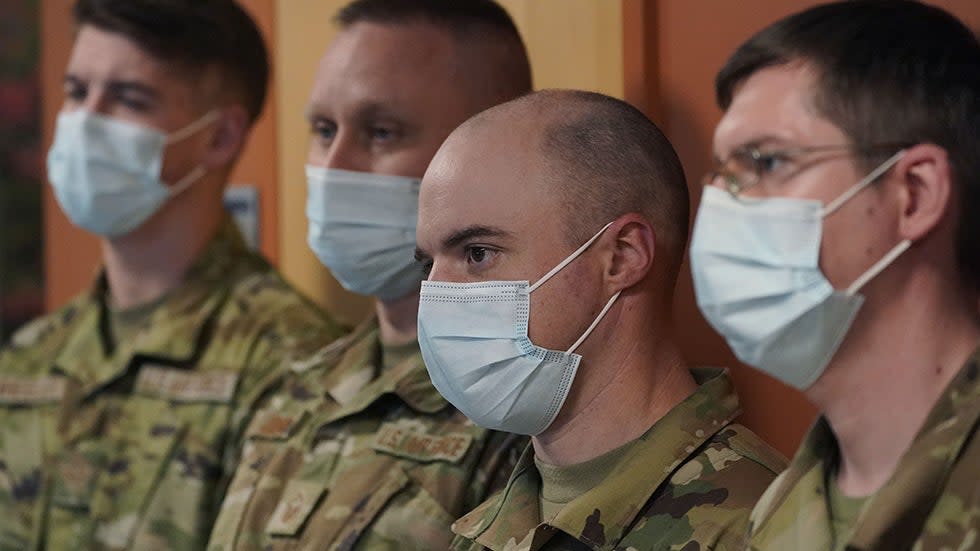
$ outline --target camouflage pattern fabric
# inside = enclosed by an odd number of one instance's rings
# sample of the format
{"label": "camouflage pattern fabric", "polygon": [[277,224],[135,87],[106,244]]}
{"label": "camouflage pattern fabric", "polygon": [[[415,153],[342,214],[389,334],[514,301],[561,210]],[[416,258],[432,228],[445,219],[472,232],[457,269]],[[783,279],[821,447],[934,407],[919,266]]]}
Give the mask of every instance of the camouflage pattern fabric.
{"label": "camouflage pattern fabric", "polygon": [[901,459],[896,471],[885,485],[865,502],[855,524],[844,541],[834,541],[826,498],[827,466],[836,464],[838,451],[836,440],[825,418],[819,419],[807,436],[789,467],[767,491],[754,510],[751,519],[751,548],[759,550],[817,550],[842,549],[888,551],[914,550],[919,551],[949,550],[962,551],[980,548],[980,440],[976,436],[980,420],[980,354],[978,350],[961,370],[934,407],[910,448]]}
{"label": "camouflage pattern fabric", "polygon": [[430,381],[418,350],[393,363],[383,361],[376,320],[369,320],[349,336],[293,365],[294,374],[255,417],[247,431],[242,461],[224,501],[208,547],[210,551],[273,550],[446,550],[452,538],[451,521],[504,485],[527,438],[488,431],[474,425],[440,396]]}
{"label": "camouflage pattern fabric", "polygon": [[307,339],[322,341],[338,337],[342,330],[285,283],[261,257],[248,252],[230,218],[190,270],[184,283],[163,300],[129,342],[113,342],[108,330],[105,277],[100,277],[93,289],[56,312],[23,327],[0,354],[0,550],[61,549],[156,549],[191,550],[204,548],[222,489],[230,478],[243,429],[261,392],[281,371],[283,351]]}
{"label": "camouflage pattern fabric", "polygon": [[749,512],[760,495],[785,465],[785,460],[746,428],[731,422],[739,412],[738,400],[726,371],[700,369],[692,370],[700,385],[698,390],[651,427],[632,447],[609,478],[565,506],[551,522],[541,522],[539,501],[540,481],[529,445],[505,489],[452,525],[456,535],[452,549],[471,551],[487,548],[500,551],[543,550],[727,551],[744,549]]}

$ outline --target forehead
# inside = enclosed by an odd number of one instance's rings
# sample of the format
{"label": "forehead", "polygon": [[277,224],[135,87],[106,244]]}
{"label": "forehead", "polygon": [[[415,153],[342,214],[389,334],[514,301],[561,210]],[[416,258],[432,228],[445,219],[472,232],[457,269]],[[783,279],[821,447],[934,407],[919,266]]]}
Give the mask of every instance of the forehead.
{"label": "forehead", "polygon": [[441,238],[446,234],[474,225],[494,226],[520,237],[546,243],[558,238],[558,228],[562,226],[560,216],[560,201],[550,184],[554,176],[541,156],[536,142],[534,117],[529,116],[524,119],[482,121],[475,125],[472,121],[451,136],[437,153],[425,175],[420,191],[420,235],[425,232],[429,238]]}
{"label": "forehead", "polygon": [[429,24],[421,23],[386,25],[371,23],[357,23],[340,32],[320,61],[312,92],[311,103],[316,107],[342,108],[359,103],[370,102],[392,107],[404,107],[417,110],[436,105],[451,95],[459,95],[460,86],[456,86],[457,79],[456,44],[450,34]]}
{"label": "forehead", "polygon": [[724,159],[732,149],[751,143],[774,142],[800,146],[843,143],[843,134],[835,125],[818,113],[813,100],[813,91],[817,85],[815,71],[801,63],[792,63],[762,69],[755,72],[737,87],[732,101],[715,130],[714,141],[715,155]]}
{"label": "forehead", "polygon": [[119,33],[106,31],[90,25],[84,25],[78,30],[66,72],[80,79],[93,81],[128,80],[137,81],[160,88],[182,88],[188,91],[191,87],[190,80],[181,77],[174,64],[158,58],[145,51],[134,41]]}

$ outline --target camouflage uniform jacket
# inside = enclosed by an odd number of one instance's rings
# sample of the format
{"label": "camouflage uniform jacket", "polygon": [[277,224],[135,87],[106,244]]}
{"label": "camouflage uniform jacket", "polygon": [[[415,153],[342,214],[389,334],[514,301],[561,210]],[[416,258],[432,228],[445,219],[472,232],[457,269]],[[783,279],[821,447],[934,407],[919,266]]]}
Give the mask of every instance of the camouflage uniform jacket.
{"label": "camouflage uniform jacket", "polygon": [[614,473],[598,486],[564,506],[553,520],[541,523],[539,502],[540,478],[534,465],[533,448],[528,447],[504,490],[452,525],[457,536],[452,549],[472,551],[486,547],[495,550],[585,550],[680,551],[744,549],[749,510],[783,466],[786,460],[747,429],[731,422],[739,412],[738,400],[727,373],[716,370],[693,370],[701,387],[657,422],[629,450]]}
{"label": "camouflage uniform jacket", "polygon": [[294,374],[256,415],[247,432],[243,458],[226,496],[208,547],[210,551],[271,550],[428,550],[447,549],[452,537],[450,526],[453,520],[503,486],[527,438],[488,431],[474,425],[445,401],[433,387],[416,346],[415,351],[391,363],[382,361],[377,321],[368,320],[352,334],[293,366]]}
{"label": "camouflage uniform jacket", "polygon": [[293,339],[338,337],[341,329],[284,282],[262,258],[249,252],[228,218],[188,272],[184,282],[155,307],[130,341],[114,342],[109,329],[105,277],[100,277],[91,291],[17,332],[0,355],[0,550],[53,549],[202,549],[212,524],[221,491],[231,477],[237,443],[259,391],[283,365],[281,353]]}
{"label": "camouflage uniform jacket", "polygon": [[832,542],[826,495],[826,466],[836,463],[838,451],[836,440],[825,418],[820,418],[808,434],[789,467],[766,492],[753,511],[751,519],[751,548],[762,550],[825,550],[835,548],[854,550],[898,551],[908,549],[925,551],[977,549],[980,545],[980,440],[977,435],[980,424],[980,351],[977,351],[944,392],[886,484],[865,502],[847,542]]}

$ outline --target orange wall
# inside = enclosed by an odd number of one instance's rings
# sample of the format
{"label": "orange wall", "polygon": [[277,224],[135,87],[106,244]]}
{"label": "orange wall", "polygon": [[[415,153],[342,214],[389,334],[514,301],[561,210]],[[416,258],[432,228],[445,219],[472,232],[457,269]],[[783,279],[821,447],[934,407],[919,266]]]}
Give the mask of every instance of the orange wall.
{"label": "orange wall", "polygon": [[[72,226],[63,214],[54,199],[49,187],[45,185],[44,216],[45,301],[49,310],[65,302],[88,285],[99,263],[98,242],[94,237]],[[278,257],[277,197],[276,188],[277,184],[275,104],[275,90],[270,86],[270,95],[262,116],[254,128],[242,158],[232,176],[231,182],[258,186],[260,196],[261,244],[263,253],[274,262]],[[62,79],[73,42],[73,25],[70,14],[70,2],[63,0],[41,0],[41,73],[44,147],[51,143],[55,119],[62,102]],[[270,48],[274,43],[275,0],[240,0],[258,23]]]}
{"label": "orange wall", "polygon": [[[687,172],[695,213],[700,194],[699,178],[710,168],[712,133],[721,113],[715,104],[713,83],[715,74],[732,51],[755,32],[779,18],[819,2],[808,0],[697,0],[623,0],[625,98],[643,109],[662,126],[676,148]],[[674,302],[685,355],[695,365],[731,365],[744,408],[742,421],[787,454],[792,453],[815,414],[813,407],[797,392],[736,362],[723,340],[708,327],[695,306],[689,272],[686,268]],[[954,12],[974,28],[980,28],[980,3],[975,0],[945,0],[932,2]]]}

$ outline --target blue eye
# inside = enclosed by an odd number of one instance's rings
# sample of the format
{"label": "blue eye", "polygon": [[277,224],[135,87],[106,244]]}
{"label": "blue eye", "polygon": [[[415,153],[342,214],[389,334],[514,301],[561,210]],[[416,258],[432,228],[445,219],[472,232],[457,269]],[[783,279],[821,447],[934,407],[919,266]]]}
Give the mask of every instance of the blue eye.
{"label": "blue eye", "polygon": [[373,126],[368,130],[372,141],[386,142],[393,140],[396,136],[395,130],[382,126]]}
{"label": "blue eye", "polygon": [[772,172],[780,168],[783,164],[789,160],[786,154],[782,152],[763,152],[755,151],[751,157],[752,161],[751,164],[754,172],[761,176]]}
{"label": "blue eye", "polygon": [[331,140],[335,137],[337,130],[336,124],[330,121],[318,120],[311,123],[311,132],[319,138],[323,140]]}

